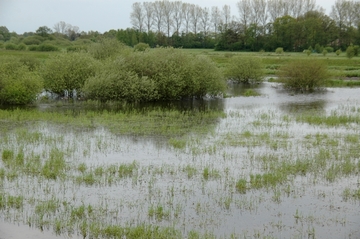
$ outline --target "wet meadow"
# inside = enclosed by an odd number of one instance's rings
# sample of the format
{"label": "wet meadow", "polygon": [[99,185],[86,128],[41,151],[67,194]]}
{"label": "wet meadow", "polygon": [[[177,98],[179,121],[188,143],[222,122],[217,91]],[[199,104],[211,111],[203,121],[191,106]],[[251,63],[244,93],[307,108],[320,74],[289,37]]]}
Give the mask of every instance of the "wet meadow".
{"label": "wet meadow", "polygon": [[[31,107],[1,107],[0,112],[0,219],[8,223],[18,224],[44,231],[63,238],[292,238],[360,238],[360,89],[355,86],[328,88],[315,92],[298,93],[283,89],[279,83],[266,80],[260,84],[245,86],[240,84],[228,85],[226,97],[138,104],[112,103],[103,104],[96,101],[83,101],[60,100],[54,103],[40,102]],[[346,73],[359,70],[358,61],[344,59],[351,67],[339,64],[340,60],[334,58],[337,66],[329,66],[330,70],[339,75],[334,78],[347,77]],[[272,56],[264,57],[266,74],[271,77],[286,56]],[[191,54],[202,54],[208,56],[222,68],[231,57],[225,56],[220,57],[220,53],[191,51]]]}

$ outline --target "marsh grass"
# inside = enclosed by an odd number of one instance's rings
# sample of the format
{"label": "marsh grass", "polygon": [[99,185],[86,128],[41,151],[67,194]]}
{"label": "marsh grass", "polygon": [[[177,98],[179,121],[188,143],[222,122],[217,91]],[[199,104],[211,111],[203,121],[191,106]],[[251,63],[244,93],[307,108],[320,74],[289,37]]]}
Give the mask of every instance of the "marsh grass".
{"label": "marsh grass", "polygon": [[[360,107],[350,102],[330,112],[290,114],[286,111],[242,108],[231,109],[226,114],[222,111],[214,113],[173,110],[158,110],[117,111],[105,110],[101,112],[68,110],[59,112],[23,110],[0,110],[0,120],[11,127],[0,128],[4,140],[0,141],[0,210],[6,220],[21,220],[32,226],[45,230],[52,229],[57,234],[70,236],[76,234],[86,238],[242,238],[249,237],[266,238],[269,234],[297,236],[288,231],[278,217],[285,216],[283,201],[301,203],[303,198],[311,198],[316,205],[319,196],[322,203],[337,202],[336,195],[342,197],[344,208],[349,208],[359,200],[359,191],[353,187],[338,191],[338,187],[345,179],[355,184],[360,172],[358,122]],[[294,208],[288,215],[301,223],[288,222],[299,234],[312,237],[322,225],[332,227],[338,214],[319,215],[306,215],[302,210]],[[263,213],[273,220],[260,230],[251,228],[247,232],[237,227],[241,221]],[[213,235],[219,229],[228,228],[230,224],[234,232]],[[116,134],[110,133],[110,127],[124,127],[123,132],[115,129]],[[172,126],[181,128],[188,124],[188,129],[172,130]],[[228,219],[241,215],[234,224]],[[161,129],[148,129],[143,126],[161,127]],[[269,215],[269,210],[278,215]],[[345,226],[339,229],[348,232]]]}

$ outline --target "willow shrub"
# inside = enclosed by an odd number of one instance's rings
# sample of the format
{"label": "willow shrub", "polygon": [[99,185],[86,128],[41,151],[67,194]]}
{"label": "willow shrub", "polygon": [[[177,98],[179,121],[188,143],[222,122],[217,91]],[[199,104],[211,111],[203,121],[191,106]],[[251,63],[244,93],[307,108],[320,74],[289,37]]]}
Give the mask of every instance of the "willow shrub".
{"label": "willow shrub", "polygon": [[120,57],[115,60],[106,62],[101,69],[97,72],[95,76],[90,77],[86,82],[83,88],[83,91],[87,98],[97,100],[104,102],[109,101],[119,101],[123,100],[135,102],[158,100],[158,96],[155,83],[149,78],[145,76],[140,77],[135,73],[125,68],[125,62],[124,58]]}
{"label": "willow shrub", "polygon": [[299,60],[292,61],[286,64],[280,68],[279,73],[280,81],[284,83],[284,87],[296,90],[304,91],[305,90],[313,90],[318,89],[324,86],[329,75],[327,71],[327,67],[322,61],[316,60],[303,59]]}
{"label": "willow shrub", "polygon": [[109,58],[115,58],[120,55],[125,55],[129,54],[132,50],[131,48],[126,46],[122,43],[115,39],[111,39],[105,38],[104,39],[100,39],[99,42],[93,43],[87,47],[87,49],[90,55],[94,58],[98,60],[105,60]]}
{"label": "willow shrub", "polygon": [[29,66],[15,58],[10,57],[6,57],[1,59],[0,66],[0,103],[5,104],[20,105],[32,103],[36,98],[38,93],[40,93],[43,87],[42,79],[41,78],[36,71],[32,71]]}
{"label": "willow shrub", "polygon": [[230,62],[228,67],[226,68],[225,73],[227,77],[236,82],[247,83],[257,83],[262,81],[263,73],[263,67],[260,59],[252,57],[249,57],[237,56],[232,58]]}
{"label": "willow shrub", "polygon": [[40,70],[42,76],[44,80],[44,85],[45,89],[49,90],[56,93],[62,94],[65,89],[70,90],[76,89],[78,92],[83,87],[86,79],[95,75],[96,70],[100,63],[87,54],[85,53],[64,53],[53,56],[46,61]]}
{"label": "willow shrub", "polygon": [[187,54],[178,49],[166,48],[160,48],[142,52],[134,52],[126,56],[121,57],[114,61],[108,61],[105,67],[99,70],[96,76],[89,78],[85,85],[84,90],[88,98],[100,100],[104,101],[109,100],[141,101],[170,100],[176,100],[189,97],[202,97],[206,95],[216,96],[222,93],[225,89],[225,84],[221,73],[213,62],[204,57],[198,57]]}

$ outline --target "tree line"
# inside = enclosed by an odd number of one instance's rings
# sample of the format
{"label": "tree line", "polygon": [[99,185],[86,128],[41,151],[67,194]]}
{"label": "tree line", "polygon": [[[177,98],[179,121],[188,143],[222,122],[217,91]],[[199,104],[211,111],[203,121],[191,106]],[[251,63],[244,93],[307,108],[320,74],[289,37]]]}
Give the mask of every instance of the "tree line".
{"label": "tree line", "polygon": [[249,50],[253,51],[264,50],[273,50],[280,46],[289,51],[301,51],[310,47],[314,48],[316,44],[344,49],[351,44],[360,44],[360,26],[360,2],[349,0],[337,0],[333,6],[330,15],[326,15],[324,9],[316,4],[316,0],[240,0],[237,4],[238,16],[232,15],[230,5],[225,5],[221,8],[215,6],[210,8],[179,1],[162,0],[151,2],[137,2],[133,4],[130,16],[132,29],[121,30],[118,34],[118,39],[124,41],[127,45],[132,45],[137,42],[144,42],[150,45],[161,45],[191,47],[214,47],[218,50]]}

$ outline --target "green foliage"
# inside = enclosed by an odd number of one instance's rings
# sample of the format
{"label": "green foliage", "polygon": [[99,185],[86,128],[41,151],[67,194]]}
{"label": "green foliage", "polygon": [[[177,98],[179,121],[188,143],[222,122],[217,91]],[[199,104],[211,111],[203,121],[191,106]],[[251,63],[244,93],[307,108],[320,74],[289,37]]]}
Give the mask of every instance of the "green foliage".
{"label": "green foliage", "polygon": [[257,83],[262,81],[263,72],[262,71],[262,64],[260,60],[261,59],[255,58],[245,57],[239,56],[237,56],[232,58],[229,65],[226,70],[226,76],[237,82],[248,83]]}
{"label": "green foliage", "polygon": [[338,49],[336,52],[337,57],[338,56],[342,53],[341,49]]}
{"label": "green foliage", "polygon": [[134,48],[135,51],[144,51],[150,48],[149,44],[143,43],[139,43],[135,45]]}
{"label": "green foliage", "polygon": [[94,43],[88,47],[88,51],[92,57],[98,60],[104,60],[108,58],[113,58],[119,55],[127,55],[131,51],[130,48],[121,43],[118,40],[114,39],[110,39],[104,38],[99,41],[100,42]]}
{"label": "green foliage", "polygon": [[63,93],[64,89],[70,90],[77,89],[75,90],[80,91],[84,84],[86,79],[90,77],[95,75],[96,70],[99,63],[87,54],[83,53],[63,53],[61,54],[55,55],[46,61],[41,70],[41,74],[44,80],[44,84],[45,88],[56,93]]}
{"label": "green foliage", "polygon": [[283,54],[284,52],[283,48],[282,47],[278,47],[277,49],[276,47],[275,53],[278,54]]}
{"label": "green foliage", "polygon": [[40,45],[44,40],[44,38],[40,36],[34,35],[36,36],[30,36],[23,39],[22,42],[23,43],[26,45]]}
{"label": "green foliage", "polygon": [[41,45],[37,46],[36,50],[39,51],[59,51],[59,48],[56,46],[50,44],[42,43],[44,44],[39,44]]}
{"label": "green foliage", "polygon": [[104,101],[110,100],[141,101],[168,100],[175,100],[187,97],[202,97],[206,95],[215,96],[222,93],[225,88],[222,75],[213,62],[206,57],[188,55],[179,50],[168,48],[160,48],[149,51],[133,53],[125,57],[119,57],[113,61],[109,61],[101,68],[97,74],[86,82],[84,89],[88,98]]}
{"label": "green foliage", "polygon": [[321,87],[325,84],[325,80],[329,77],[325,66],[322,62],[315,60],[307,60],[303,59],[301,60],[297,60],[289,62],[280,69],[279,74],[281,80],[286,88],[289,88],[302,91],[307,90],[311,90],[316,89]]}
{"label": "green foliage", "polygon": [[88,50],[87,46],[81,45],[72,45],[74,46],[70,46],[66,48],[67,52],[87,52],[87,48]]}
{"label": "green foliage", "polygon": [[353,46],[349,46],[346,51],[346,54],[349,59],[353,58],[355,55],[355,51]]}
{"label": "green foliage", "polygon": [[37,73],[30,70],[29,66],[15,58],[8,57],[6,58],[2,58],[0,63],[2,67],[0,69],[0,102],[3,104],[13,104],[17,105],[22,104],[27,104],[33,102],[36,98],[37,94],[41,91],[43,85],[41,77]]}
{"label": "green foliage", "polygon": [[325,47],[325,50],[329,53],[330,53],[334,52],[334,48],[332,47]]}
{"label": "green foliage", "polygon": [[103,102],[108,101],[117,101],[121,100],[132,101],[147,101],[156,100],[158,97],[155,82],[146,76],[140,77],[134,72],[128,70],[125,66],[125,61],[123,58],[119,58],[114,61],[107,62],[94,76],[89,78],[84,85],[83,90],[87,98],[99,100]]}
{"label": "green foliage", "polygon": [[17,47],[17,50],[19,50],[23,51],[27,49],[26,45],[22,43],[23,44],[19,44]]}
{"label": "green foliage", "polygon": [[324,55],[322,56],[326,56],[328,52],[325,48],[322,53]]}
{"label": "green foliage", "polygon": [[29,71],[34,71],[38,69],[40,65],[40,61],[36,58],[32,56],[29,56],[25,55],[21,57],[20,56],[19,60],[22,64],[28,67]]}
{"label": "green foliage", "polygon": [[49,27],[45,26],[43,26],[39,27],[36,31],[36,34],[43,37],[48,37],[50,33],[51,35],[52,31]]}
{"label": "green foliage", "polygon": [[17,45],[13,43],[6,43],[5,45],[5,49],[8,50],[17,50]]}
{"label": "green foliage", "polygon": [[307,57],[308,56],[310,56],[312,52],[312,51],[308,49],[309,50],[306,50]]}
{"label": "green foliage", "polygon": [[315,47],[315,51],[318,53],[322,53],[324,48],[318,44],[316,44]]}
{"label": "green foliage", "polygon": [[356,45],[352,48],[354,48],[354,52],[355,56],[359,56],[359,47],[360,46]]}

